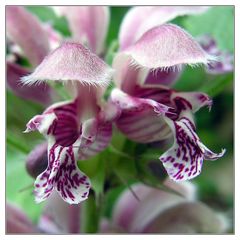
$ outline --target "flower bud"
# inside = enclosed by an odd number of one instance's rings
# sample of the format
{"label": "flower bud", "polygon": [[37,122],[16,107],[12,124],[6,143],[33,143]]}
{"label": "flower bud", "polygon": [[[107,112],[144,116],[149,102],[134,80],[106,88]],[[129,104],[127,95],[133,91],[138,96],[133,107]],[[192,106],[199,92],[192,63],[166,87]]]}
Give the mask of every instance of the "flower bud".
{"label": "flower bud", "polygon": [[6,208],[6,233],[10,234],[29,233],[36,233],[37,231],[34,226],[30,220],[25,214],[22,210],[11,204],[7,203]]}
{"label": "flower bud", "polygon": [[48,161],[47,150],[47,144],[45,141],[44,143],[37,145],[30,153],[27,158],[26,163],[26,168],[28,173],[34,178],[35,178],[42,172],[47,168]]}
{"label": "flower bud", "polygon": [[168,209],[167,209],[151,222],[149,223],[144,232],[149,233],[182,233],[186,234],[203,233],[225,233],[227,226],[227,222],[224,217],[220,215],[213,210],[202,203],[198,202],[189,202],[187,203],[182,203]]}

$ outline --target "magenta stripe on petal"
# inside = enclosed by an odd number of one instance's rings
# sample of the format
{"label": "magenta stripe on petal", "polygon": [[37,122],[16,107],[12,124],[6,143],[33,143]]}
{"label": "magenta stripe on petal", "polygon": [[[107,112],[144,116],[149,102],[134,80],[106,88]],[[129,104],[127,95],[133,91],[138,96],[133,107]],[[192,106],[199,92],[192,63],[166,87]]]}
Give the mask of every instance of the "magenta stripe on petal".
{"label": "magenta stripe on petal", "polygon": [[164,139],[168,137],[171,132],[168,126],[165,122],[161,115],[165,115],[168,111],[168,107],[149,99],[138,98],[129,96],[130,95],[125,94],[119,90],[116,89],[112,91],[111,97],[111,101],[121,110],[121,114],[116,123],[118,127],[128,138],[138,142],[151,142]]}
{"label": "magenta stripe on petal", "polygon": [[69,103],[66,105],[59,106],[54,108],[48,108],[43,114],[54,112],[56,116],[56,118],[49,129],[48,130],[47,135],[53,135],[57,144],[63,146],[69,146],[71,145],[77,140],[81,133],[81,127],[78,122],[77,102],[76,101]]}
{"label": "magenta stripe on petal", "polygon": [[159,85],[155,87],[151,86],[136,86],[133,93],[133,96],[147,99],[151,99],[157,102],[168,106],[172,108],[172,112],[176,114],[173,116],[168,115],[169,117],[173,119],[177,119],[181,113],[182,111],[189,110],[194,113],[204,106],[207,106],[210,110],[212,105],[212,101],[207,94],[200,92],[179,92]]}
{"label": "magenta stripe on petal", "polygon": [[7,86],[18,96],[22,98],[30,100],[46,105],[50,103],[51,101],[51,95],[53,91],[46,83],[42,83],[36,86],[27,86],[22,84],[20,80],[20,78],[30,73],[29,71],[13,63],[7,62]]}
{"label": "magenta stripe on petal", "polygon": [[209,109],[210,110],[212,105],[212,101],[208,95],[204,93],[200,92],[172,92],[171,96],[171,100],[175,106],[178,111],[178,112],[189,109],[194,113],[198,111],[201,108],[205,106],[207,106]]}
{"label": "magenta stripe on petal", "polygon": [[[90,182],[87,176],[82,173],[78,168],[76,162],[76,156],[78,155],[78,151],[71,146],[67,147],[63,147],[55,144],[49,148],[48,152],[49,156],[49,163],[48,167],[45,172],[38,176],[35,182],[35,198],[37,202],[41,202],[47,199],[55,188],[58,191],[63,200],[71,204],[77,204],[80,202],[85,200],[88,196],[89,191],[90,187]],[[79,145],[79,141],[75,141],[76,145]]]}
{"label": "magenta stripe on petal", "polygon": [[177,181],[181,181],[191,179],[199,175],[201,171],[203,160],[207,158],[214,160],[223,156],[225,152],[225,150],[218,154],[213,153],[208,149],[201,143],[199,138],[195,132],[195,127],[191,121],[188,118],[184,117],[177,121],[166,120],[172,130],[174,134],[174,143],[172,147],[159,158],[162,162],[171,179]]}
{"label": "magenta stripe on petal", "polygon": [[29,59],[33,66],[37,66],[49,52],[49,47],[48,38],[46,33],[44,29],[38,19],[22,7],[20,6],[6,6],[6,27],[7,33],[11,40],[19,45],[22,49],[27,58]]}
{"label": "magenta stripe on petal", "polygon": [[134,7],[130,9],[124,18],[120,28],[119,38],[120,44],[120,49],[123,50],[132,45],[146,32],[152,28],[158,26],[167,22],[179,16],[190,14],[199,14],[204,12],[210,7],[188,6],[156,6],[146,7],[141,6],[137,7]]}
{"label": "magenta stripe on petal", "polygon": [[91,144],[89,144],[87,148],[81,148],[79,154],[79,158],[82,159],[87,159],[95,155],[105,149],[109,144],[111,140],[112,134],[112,123],[103,123],[99,122],[97,125],[97,133],[95,137],[95,138]]}
{"label": "magenta stripe on petal", "polygon": [[22,78],[23,83],[28,84],[32,84],[38,82],[50,80],[55,81],[59,80],[64,82],[69,81],[78,81],[83,84],[103,86],[108,84],[112,76],[112,69],[107,65],[99,57],[92,53],[86,48],[81,44],[66,42],[59,47],[48,55],[43,61],[35,70],[33,73],[28,76]]}

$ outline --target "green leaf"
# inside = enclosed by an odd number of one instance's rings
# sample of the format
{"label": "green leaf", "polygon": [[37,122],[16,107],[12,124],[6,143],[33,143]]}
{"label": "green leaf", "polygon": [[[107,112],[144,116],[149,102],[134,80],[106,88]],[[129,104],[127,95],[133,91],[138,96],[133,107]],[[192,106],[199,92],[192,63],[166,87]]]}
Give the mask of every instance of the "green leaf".
{"label": "green leaf", "polygon": [[163,182],[167,176],[166,172],[162,164],[159,160],[159,158],[162,154],[163,152],[158,149],[154,149],[148,148],[145,152],[139,155],[135,158],[135,163],[139,179],[144,182],[145,182],[154,186],[157,186]]}
{"label": "green leaf", "polygon": [[37,222],[42,209],[42,204],[36,204],[34,198],[32,191],[33,191],[33,184],[34,180],[28,175],[26,171],[25,164],[26,155],[16,151],[11,150],[7,147],[6,182],[6,197],[7,201],[17,204],[34,222]]}
{"label": "green leaf", "polygon": [[71,31],[70,31],[67,19],[63,16],[61,17],[60,17],[54,20],[53,26],[54,28],[55,29],[61,33],[66,37],[72,36],[71,35]]}
{"label": "green leaf", "polygon": [[91,194],[90,194],[87,200],[82,203],[81,204],[81,233],[94,233],[98,232],[99,224],[99,222],[101,214],[99,210],[93,195]]}
{"label": "green leaf", "polygon": [[173,88],[179,91],[194,91],[200,88],[207,77],[205,70],[201,67],[193,68],[189,66],[186,66],[183,70],[183,71]]}
{"label": "green leaf", "polygon": [[111,12],[111,20],[109,25],[109,29],[106,41],[107,45],[109,45],[113,40],[118,38],[119,28],[123,18],[126,13],[129,9],[129,7],[112,7],[110,8]]}
{"label": "green leaf", "polygon": [[[14,93],[9,90],[7,90],[7,105],[9,106],[7,109],[7,123],[8,127],[12,125],[16,125],[17,124],[23,131],[24,129],[26,124],[33,116],[38,114],[42,112],[44,107],[37,103],[31,102],[33,101],[23,99],[14,95]],[[24,110],[24,115],[23,113]]]}
{"label": "green leaf", "polygon": [[17,137],[10,133],[8,133],[7,136],[7,143],[8,147],[10,147],[24,154],[28,154],[30,151],[29,145],[28,147],[26,143],[25,145],[21,140],[16,138]]}
{"label": "green leaf", "polygon": [[38,17],[41,21],[46,22],[51,22],[55,19],[57,18],[57,17],[54,12],[52,8],[45,6],[26,6],[26,9]]}
{"label": "green leaf", "polygon": [[70,36],[71,34],[69,28],[68,23],[65,17],[60,17],[56,16],[55,12],[50,7],[44,6],[26,6],[27,10],[28,10],[39,18],[42,22],[46,22],[52,24],[52,25],[54,28],[65,36]]}
{"label": "green leaf", "polygon": [[114,206],[120,195],[126,188],[125,186],[119,186],[117,187],[112,188],[105,194],[104,205],[104,216],[108,218],[111,218]]}
{"label": "green leaf", "polygon": [[115,55],[118,49],[119,45],[118,40],[113,40],[110,45],[110,47],[109,47],[105,56],[105,61],[110,65],[112,65],[112,62]]}
{"label": "green leaf", "polygon": [[214,6],[209,9],[206,13],[199,15],[190,16],[184,19],[183,24],[185,29],[189,32],[194,36],[198,36],[206,34],[212,35],[216,40],[219,48],[223,50],[228,50],[233,53],[234,49],[234,6]]}
{"label": "green leaf", "polygon": [[221,93],[223,91],[228,87],[232,87],[233,79],[233,74],[227,74],[225,75],[221,75],[217,77],[214,79],[212,79],[204,84],[204,85],[198,90],[206,93],[212,97],[214,97]]}

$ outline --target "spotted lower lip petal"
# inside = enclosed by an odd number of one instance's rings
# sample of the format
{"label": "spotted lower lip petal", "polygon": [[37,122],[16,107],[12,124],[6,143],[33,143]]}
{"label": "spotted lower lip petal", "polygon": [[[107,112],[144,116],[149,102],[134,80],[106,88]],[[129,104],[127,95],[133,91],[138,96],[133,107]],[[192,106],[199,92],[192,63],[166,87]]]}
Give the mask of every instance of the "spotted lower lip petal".
{"label": "spotted lower lip petal", "polygon": [[[58,144],[54,144],[53,146],[49,148],[49,164],[47,169],[41,174],[37,178],[35,182],[35,199],[37,203],[41,202],[47,199],[55,188],[58,193],[59,193],[63,200],[71,204],[77,204],[84,200],[88,197],[90,186],[90,181],[87,176],[82,173],[78,168],[76,164],[77,151],[72,146],[66,147],[59,146]],[[77,140],[76,144],[79,144]]]}
{"label": "spotted lower lip petal", "polygon": [[172,147],[160,157],[160,161],[161,160],[170,178],[176,181],[181,181],[188,180],[194,178],[200,174],[204,158],[205,159],[210,159],[215,160],[223,156],[225,152],[225,150],[218,154],[212,152],[204,146],[195,132],[195,127],[190,119],[186,117],[184,117],[177,121],[174,121],[167,119],[166,120],[172,130],[174,134],[174,143]]}
{"label": "spotted lower lip petal", "polygon": [[48,166],[46,170],[38,176],[35,182],[35,196],[36,202],[41,202],[47,199],[54,189],[59,193],[63,200],[71,204],[76,204],[86,199],[88,195],[90,187],[90,179],[80,171],[77,166],[78,155],[79,155],[78,151],[81,144],[81,138],[82,126],[77,122],[78,116],[78,108],[77,101],[70,101],[52,105],[41,115],[35,116],[27,125],[27,131],[32,131],[37,130],[47,138],[48,142]]}
{"label": "spotted lower lip petal", "polygon": [[82,44],[66,42],[59,47],[50,53],[35,70],[32,74],[29,75],[22,78],[22,82],[25,84],[33,85],[32,84],[49,80],[50,81],[57,81],[68,82],[77,81],[83,85],[106,86],[110,82],[113,72],[113,70],[102,60],[96,55],[92,53],[86,48]]}
{"label": "spotted lower lip petal", "polygon": [[48,144],[48,166],[46,170],[37,177],[35,184],[35,191],[36,201],[39,202],[43,201],[48,198],[54,189],[56,190],[65,201],[71,204],[76,204],[86,199],[88,195],[90,187],[90,181],[87,176],[78,169],[77,164],[77,160],[82,160],[87,159],[95,155],[99,152],[106,148],[111,140],[112,132],[112,124],[111,120],[116,117],[115,114],[106,114],[104,110],[101,111],[93,118],[79,122],[79,119],[83,113],[78,99],[55,104],[45,110],[42,115],[38,115],[29,121],[26,132],[37,130],[47,138]]}
{"label": "spotted lower lip petal", "polygon": [[110,16],[109,8],[106,6],[72,6],[62,7],[58,6],[56,10],[61,15],[66,17],[70,27],[72,34],[74,40],[83,44],[87,46],[93,52],[97,54],[101,54],[104,48],[104,44],[109,24]]}
{"label": "spotted lower lip petal", "polygon": [[18,6],[6,6],[6,27],[7,33],[10,38],[14,42],[18,44],[22,49],[24,53],[29,60],[33,66],[37,66],[49,52],[49,44],[47,35],[43,27],[37,18],[26,10],[24,7]]}
{"label": "spotted lower lip petal", "polygon": [[146,7],[140,6],[142,7],[135,7],[131,8],[125,16],[122,23],[120,27],[119,39],[120,45],[120,49],[123,50],[132,45],[147,31],[154,27],[158,26],[167,22],[179,16],[194,14],[200,14],[204,12],[209,9],[209,7],[189,6],[158,6]]}

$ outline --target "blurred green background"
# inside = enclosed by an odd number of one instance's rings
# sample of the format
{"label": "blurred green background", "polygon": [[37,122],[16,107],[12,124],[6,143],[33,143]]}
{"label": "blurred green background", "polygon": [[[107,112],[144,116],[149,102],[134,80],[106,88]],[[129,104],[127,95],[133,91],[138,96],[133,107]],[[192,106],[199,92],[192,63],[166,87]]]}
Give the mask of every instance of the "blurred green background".
{"label": "blurred green background", "polygon": [[[208,161],[204,161],[203,170],[200,176],[193,180],[199,187],[199,198],[210,206],[227,214],[230,220],[233,219],[234,190],[233,127],[233,123],[234,77],[232,73],[221,75],[207,75],[202,67],[194,68],[186,67],[180,79],[175,86],[176,90],[191,91],[203,91],[209,94],[213,99],[213,106],[210,114],[208,109],[202,109],[196,115],[197,133],[204,143],[212,150],[219,153],[222,147],[227,149],[225,156],[215,162]],[[27,154],[31,151],[36,144],[40,143],[43,139],[39,133],[23,134],[27,122],[35,115],[40,113],[44,110],[42,106],[22,99],[14,95],[11,91],[7,90],[7,139],[6,180],[6,196],[7,200],[14,202],[23,208],[33,221],[36,222],[44,204],[35,204],[32,193],[34,180],[28,175],[25,169],[25,162]],[[217,7],[213,7],[202,15],[179,17],[172,22],[181,26],[191,33],[195,37],[205,34],[209,34],[215,38],[221,50],[228,51],[234,54],[234,8],[229,6]],[[114,160],[114,156],[109,159],[109,152],[113,153],[113,149],[108,149],[92,160],[91,163],[83,163],[81,166],[82,170],[89,169],[89,164],[93,168],[89,174],[93,178],[94,189],[97,194],[103,194],[103,190],[109,177],[108,170]],[[56,30],[67,36],[71,36],[66,19],[57,17],[51,8],[39,6],[30,6],[26,8],[37,16],[44,22],[51,22]],[[106,49],[110,47],[117,39],[120,24],[129,7],[111,7],[111,19],[106,44]],[[105,216],[110,216],[111,212],[112,206],[119,193],[126,187],[125,183],[116,185],[112,190],[105,192],[105,202],[107,202],[104,212]],[[129,159],[115,153],[115,158],[122,158],[121,165],[118,166],[121,176],[121,169],[123,173],[122,177],[126,179],[128,184],[135,180],[128,178],[128,171],[132,172],[136,171],[135,166],[131,164]],[[135,144],[116,133],[113,140],[113,144],[121,142],[124,151],[124,145],[131,146],[132,154],[138,153],[142,145]],[[156,160],[158,155],[155,148],[147,147],[145,154]],[[111,63],[111,57],[115,52],[108,52],[108,62]],[[98,173],[94,172],[94,169],[98,169]]]}

